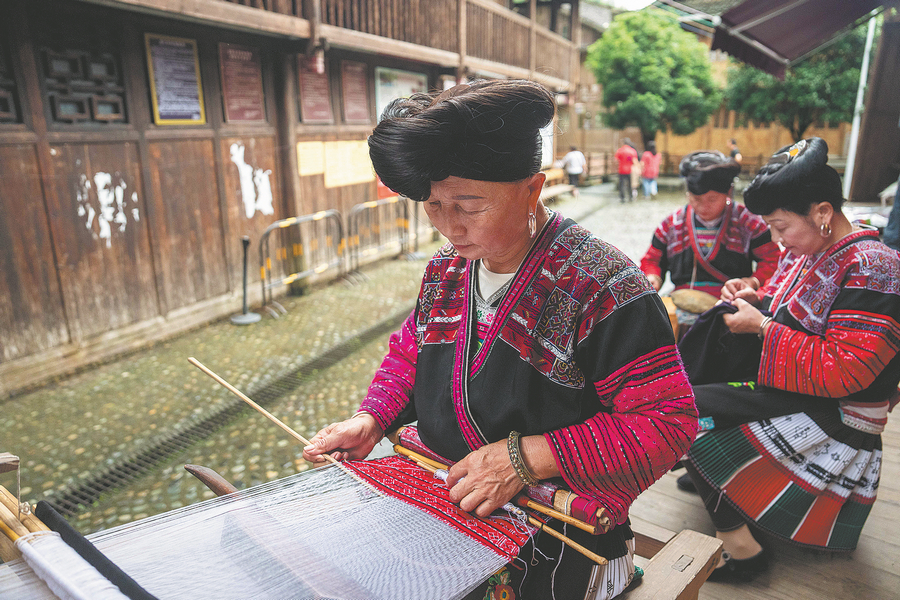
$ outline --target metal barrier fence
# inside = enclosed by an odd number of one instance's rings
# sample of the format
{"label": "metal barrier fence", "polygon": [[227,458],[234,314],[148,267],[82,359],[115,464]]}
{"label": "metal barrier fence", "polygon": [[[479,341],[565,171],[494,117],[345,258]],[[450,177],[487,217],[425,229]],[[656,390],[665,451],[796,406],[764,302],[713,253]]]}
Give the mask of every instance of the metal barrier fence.
{"label": "metal barrier fence", "polygon": [[347,226],[348,269],[352,272],[358,270],[361,256],[381,253],[393,246],[398,246],[398,255],[407,253],[409,244],[409,209],[406,200],[398,196],[358,204],[351,209]]}
{"label": "metal barrier fence", "polygon": [[[340,274],[343,270],[345,241],[341,216],[337,210],[330,209],[305,216],[282,219],[271,224],[261,235],[259,245],[262,294],[262,306],[274,316],[279,316],[272,306],[284,313],[285,309],[273,299],[271,290],[276,287],[293,283],[307,277],[337,267]],[[277,232],[276,244],[269,243],[272,232]],[[274,244],[275,249],[273,258],[271,249]]]}

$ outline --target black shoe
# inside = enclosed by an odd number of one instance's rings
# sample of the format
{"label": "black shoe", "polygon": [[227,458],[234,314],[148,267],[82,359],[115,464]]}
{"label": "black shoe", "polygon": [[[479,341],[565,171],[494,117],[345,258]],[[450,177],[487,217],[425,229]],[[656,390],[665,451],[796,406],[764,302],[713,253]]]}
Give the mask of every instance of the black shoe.
{"label": "black shoe", "polygon": [[672,472],[679,470],[684,468],[684,464],[683,461],[679,460],[670,470]]}
{"label": "black shoe", "polygon": [[768,559],[763,549],[756,555],[747,559],[735,559],[727,552],[723,552],[723,556],[725,563],[722,567],[715,568],[706,581],[721,582],[748,582],[767,570],[768,566]]}
{"label": "black shoe", "polygon": [[697,493],[697,490],[689,474],[686,473],[677,478],[677,487],[683,491],[694,493]]}

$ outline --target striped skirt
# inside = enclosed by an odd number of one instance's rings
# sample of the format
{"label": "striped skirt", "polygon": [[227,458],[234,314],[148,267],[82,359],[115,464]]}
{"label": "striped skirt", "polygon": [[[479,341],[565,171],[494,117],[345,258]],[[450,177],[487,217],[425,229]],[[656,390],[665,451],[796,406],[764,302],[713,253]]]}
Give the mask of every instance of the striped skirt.
{"label": "striped skirt", "polygon": [[749,521],[763,530],[801,546],[838,551],[850,551],[854,549],[876,496],[880,475],[882,455],[880,435],[868,434],[844,425],[837,409],[777,416],[728,428],[714,428],[698,437],[689,451],[689,458],[708,482]]}

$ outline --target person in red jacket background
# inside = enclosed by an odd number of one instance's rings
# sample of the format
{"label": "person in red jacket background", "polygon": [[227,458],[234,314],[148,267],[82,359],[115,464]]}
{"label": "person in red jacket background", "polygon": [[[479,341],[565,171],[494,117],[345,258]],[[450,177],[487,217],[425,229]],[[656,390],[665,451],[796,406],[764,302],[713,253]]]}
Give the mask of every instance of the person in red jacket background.
{"label": "person in red jacket background", "polygon": [[629,138],[623,138],[623,145],[615,152],[615,157],[618,162],[618,173],[619,177],[618,186],[621,203],[632,199],[631,186],[631,172],[634,165],[638,160],[638,155]]}

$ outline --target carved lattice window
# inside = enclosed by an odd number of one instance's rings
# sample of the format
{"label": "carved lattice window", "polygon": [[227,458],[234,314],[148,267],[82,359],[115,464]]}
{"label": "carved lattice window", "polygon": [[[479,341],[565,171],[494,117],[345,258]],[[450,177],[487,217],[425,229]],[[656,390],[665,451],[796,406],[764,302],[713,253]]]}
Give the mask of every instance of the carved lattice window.
{"label": "carved lattice window", "polygon": [[87,123],[107,125],[127,122],[126,100],[117,37],[109,31],[99,31],[97,26],[89,26],[83,29],[69,25],[65,30],[45,32],[39,49],[40,63],[44,85],[45,98],[49,111],[49,117],[53,122],[70,124]]}

